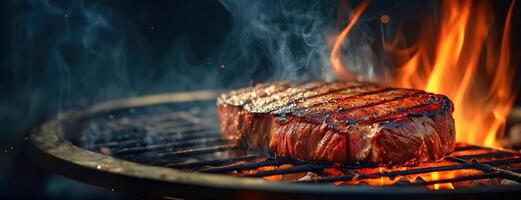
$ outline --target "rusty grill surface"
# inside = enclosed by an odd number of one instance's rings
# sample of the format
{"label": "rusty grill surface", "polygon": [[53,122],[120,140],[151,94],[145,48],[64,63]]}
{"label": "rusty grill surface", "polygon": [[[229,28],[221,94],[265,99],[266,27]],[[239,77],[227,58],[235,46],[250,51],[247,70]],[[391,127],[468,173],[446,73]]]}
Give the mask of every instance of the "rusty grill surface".
{"label": "rusty grill surface", "polygon": [[[104,159],[123,160],[141,164],[138,169],[154,166],[151,170],[167,168],[179,170],[175,172],[205,172],[201,175],[187,175],[188,179],[201,177],[205,174],[217,174],[235,177],[248,177],[263,181],[258,183],[275,182],[293,185],[322,185],[326,184],[337,188],[344,188],[376,186],[385,186],[372,188],[414,188],[441,189],[479,188],[506,187],[515,187],[514,191],[518,191],[521,180],[521,155],[514,151],[493,149],[472,145],[458,144],[456,150],[442,162],[432,163],[414,167],[380,167],[365,163],[340,164],[321,162],[309,162],[273,156],[268,152],[248,151],[221,138],[218,131],[213,100],[207,100],[170,104],[168,102],[139,104],[133,103],[113,104],[103,105],[86,112],[65,114],[56,121],[43,126],[40,132],[33,134],[32,140],[41,149],[57,157],[68,160],[69,153],[56,154],[55,151],[65,151],[63,147],[53,149],[52,145],[60,145],[64,141],[73,145],[72,151],[86,152],[82,157],[92,157],[87,164],[82,163],[82,158],[71,158],[71,162],[100,170],[106,169],[111,173],[133,174],[139,176],[138,170],[126,171],[125,163],[114,165],[115,161],[108,162]],[[44,133],[50,129],[57,129],[58,141],[48,142]],[[451,184],[451,188],[445,188],[446,184]],[[99,160],[99,165],[91,165]],[[163,174],[159,177],[169,177]],[[228,183],[226,179],[222,183]]]}

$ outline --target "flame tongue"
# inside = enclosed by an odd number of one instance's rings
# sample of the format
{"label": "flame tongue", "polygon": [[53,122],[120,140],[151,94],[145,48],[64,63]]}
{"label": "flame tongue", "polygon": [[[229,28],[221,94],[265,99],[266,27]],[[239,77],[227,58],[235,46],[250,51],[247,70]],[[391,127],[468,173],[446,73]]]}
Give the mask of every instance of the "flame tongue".
{"label": "flame tongue", "polygon": [[353,74],[348,71],[346,66],[342,61],[340,55],[340,48],[343,42],[360,17],[367,7],[369,2],[364,1],[358,5],[354,11],[349,23],[346,28],[344,28],[342,32],[335,38],[333,46],[331,53],[330,58],[331,65],[337,76],[338,77],[343,80],[350,80],[354,79]]}
{"label": "flame tongue", "polygon": [[[395,76],[390,78],[391,84],[400,87],[424,89],[429,92],[445,94],[455,103],[454,117],[456,122],[456,141],[461,142],[496,147],[500,146],[499,141],[506,118],[512,106],[515,95],[512,91],[513,75],[510,65],[510,22],[515,1],[512,1],[508,11],[502,36],[499,44],[490,24],[493,24],[493,15],[489,1],[448,1],[441,1],[441,20],[435,37],[426,32],[415,45],[406,49],[398,49],[394,44],[385,44],[385,50],[392,55],[397,55],[397,60],[404,61]],[[344,40],[367,6],[365,1],[356,8],[349,24],[335,40],[330,57],[331,65],[339,78],[344,80],[353,78],[340,58],[339,50]],[[434,45],[431,44],[434,37]]]}
{"label": "flame tongue", "polygon": [[[498,142],[498,134],[512,105],[514,96],[511,91],[512,78],[509,72],[509,32],[511,13],[514,3],[512,2],[506,20],[502,43],[499,51],[494,48],[495,37],[488,24],[492,24],[492,13],[487,1],[442,1],[442,8],[440,29],[436,44],[435,55],[426,55],[426,51],[420,51],[416,53],[419,57],[430,57],[434,58],[432,65],[428,62],[417,62],[403,68],[404,73],[399,75],[397,79],[408,80],[424,80],[419,82],[407,81],[416,84],[408,85],[397,84],[398,86],[420,88],[430,92],[445,94],[455,103],[455,111],[453,115],[456,121],[456,141],[461,142],[496,147],[501,146]],[[413,70],[407,68],[413,68],[417,71],[432,71],[423,77],[418,73],[409,73]],[[419,45],[426,48],[426,41],[422,40]],[[404,81],[395,81],[402,84]]]}

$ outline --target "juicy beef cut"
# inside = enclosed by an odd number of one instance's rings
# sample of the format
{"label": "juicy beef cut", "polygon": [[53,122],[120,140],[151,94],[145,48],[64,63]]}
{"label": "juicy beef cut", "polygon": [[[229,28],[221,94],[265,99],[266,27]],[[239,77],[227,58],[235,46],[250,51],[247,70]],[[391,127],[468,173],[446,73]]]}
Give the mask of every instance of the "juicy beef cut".
{"label": "juicy beef cut", "polygon": [[453,104],[446,96],[413,89],[392,88],[363,82],[313,82],[298,84],[287,82],[274,82],[228,92],[217,99],[217,111],[222,135],[250,149],[268,149],[276,155],[314,161],[349,162],[366,162],[384,165],[412,165],[432,161],[438,161],[454,150],[455,144],[455,129],[453,115]]}

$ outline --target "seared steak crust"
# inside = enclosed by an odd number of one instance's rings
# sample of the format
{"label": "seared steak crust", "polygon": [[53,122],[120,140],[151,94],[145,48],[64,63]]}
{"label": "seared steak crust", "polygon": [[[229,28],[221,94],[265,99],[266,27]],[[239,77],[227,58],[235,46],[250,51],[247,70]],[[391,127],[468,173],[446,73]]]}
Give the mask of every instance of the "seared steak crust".
{"label": "seared steak crust", "polygon": [[341,162],[369,162],[386,165],[391,164],[413,165],[424,162],[441,160],[445,155],[453,151],[455,144],[455,132],[454,121],[451,115],[453,111],[453,104],[446,96],[424,92],[420,90],[392,88],[361,82],[313,82],[301,84],[294,84],[286,82],[275,82],[229,92],[220,96],[217,101],[217,112],[223,136],[254,149],[268,149],[277,155],[307,160]]}

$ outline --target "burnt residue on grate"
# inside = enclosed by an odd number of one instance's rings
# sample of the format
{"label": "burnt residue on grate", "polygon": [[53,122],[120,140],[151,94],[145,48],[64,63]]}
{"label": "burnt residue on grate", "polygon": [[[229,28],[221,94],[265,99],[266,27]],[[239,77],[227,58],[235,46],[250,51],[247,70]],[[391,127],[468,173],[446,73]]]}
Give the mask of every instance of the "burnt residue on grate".
{"label": "burnt residue on grate", "polygon": [[521,157],[519,153],[470,145],[458,144],[454,152],[442,162],[425,164],[413,167],[380,167],[369,164],[359,163],[342,164],[300,161],[288,158],[281,158],[264,153],[243,150],[237,146],[221,138],[213,120],[209,118],[210,124],[200,115],[207,110],[189,111],[167,111],[158,112],[146,112],[135,115],[103,116],[96,119],[83,121],[80,131],[80,137],[73,141],[77,145],[86,149],[121,159],[152,165],[168,167],[184,170],[262,178],[275,181],[284,181],[302,183],[329,183],[339,185],[354,185],[358,184],[383,186],[388,185],[421,185],[442,188],[443,184],[451,184],[451,187],[471,187],[481,185],[492,185],[517,184],[521,183]]}

